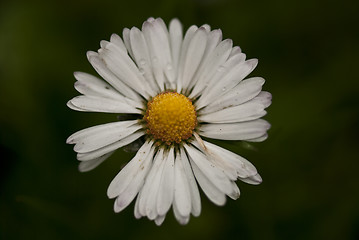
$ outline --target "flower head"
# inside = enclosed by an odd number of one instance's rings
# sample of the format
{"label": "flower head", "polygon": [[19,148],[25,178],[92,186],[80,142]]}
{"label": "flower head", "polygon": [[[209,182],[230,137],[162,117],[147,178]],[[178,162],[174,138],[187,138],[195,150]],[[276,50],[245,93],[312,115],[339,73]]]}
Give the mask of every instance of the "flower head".
{"label": "flower head", "polygon": [[129,115],[128,119],[87,128],[75,133],[68,138],[67,143],[75,145],[80,171],[89,171],[100,164],[119,148],[143,141],[132,161],[128,162],[112,181],[107,192],[109,198],[115,198],[114,211],[119,212],[126,208],[136,197],[135,210],[135,218],[146,216],[158,225],[162,224],[168,211],[172,206],[175,217],[183,225],[189,221],[190,215],[199,216],[201,211],[201,204],[198,184],[209,199],[217,205],[225,205],[226,195],[235,200],[241,194],[235,182],[238,179],[250,184],[259,184],[262,180],[256,169],[249,161],[238,155],[202,139],[203,137],[224,140],[241,140],[256,142],[265,140],[270,126],[268,122],[260,118],[266,114],[265,110],[271,103],[271,94],[261,90],[265,79],[258,77],[244,79],[257,65],[257,59],[247,60],[239,47],[233,47],[231,39],[222,40],[221,30],[211,30],[207,24],[201,27],[191,26],[183,36],[181,23],[177,19],[171,20],[168,30],[162,19],[151,18],[144,22],[141,30],[135,27],[123,30],[123,37],[113,34],[110,41],[101,41],[101,48],[96,52],[87,52],[89,61],[103,79],[81,72],[75,72],[75,88],[82,94],[67,102],[70,108],[80,111],[115,113]]}

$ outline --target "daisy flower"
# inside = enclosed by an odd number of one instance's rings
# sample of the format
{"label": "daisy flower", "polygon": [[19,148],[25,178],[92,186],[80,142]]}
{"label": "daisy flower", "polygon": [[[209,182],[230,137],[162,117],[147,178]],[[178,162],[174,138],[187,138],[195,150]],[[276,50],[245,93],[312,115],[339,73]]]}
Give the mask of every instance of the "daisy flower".
{"label": "daisy flower", "polygon": [[91,170],[100,164],[119,148],[130,145],[139,145],[139,149],[133,159],[126,164],[109,185],[107,193],[109,198],[114,198],[114,212],[121,212],[135,199],[134,214],[136,218],[146,217],[160,226],[172,205],[175,218],[182,224],[187,224],[191,215],[199,217],[201,210],[199,186],[209,200],[220,206],[225,204],[227,196],[233,199],[239,198],[240,192],[235,182],[237,179],[250,184],[259,184],[262,180],[255,167],[248,161],[242,157],[205,140],[209,137],[213,139],[258,142],[265,140],[270,124],[261,118],[266,114],[265,110],[271,103],[271,94],[261,90],[265,80],[260,77],[245,78],[257,66],[257,59],[246,60],[246,55],[228,39],[222,40],[222,30],[211,30],[210,25],[191,26],[183,36],[182,24],[176,19],[171,21],[168,28],[161,18],[151,18],[144,22],[141,30],[135,27],[123,30],[122,38],[116,34],[112,35],[110,41],[100,41],[101,48],[96,52],[88,51],[87,58],[102,79],[82,72],[75,72],[75,88],[82,94],[70,100],[67,105],[72,109],[79,111],[113,113],[120,114],[119,121],[96,126],[76,132],[67,139],[67,144],[75,144],[74,149],[80,162],[79,170],[83,172]]}

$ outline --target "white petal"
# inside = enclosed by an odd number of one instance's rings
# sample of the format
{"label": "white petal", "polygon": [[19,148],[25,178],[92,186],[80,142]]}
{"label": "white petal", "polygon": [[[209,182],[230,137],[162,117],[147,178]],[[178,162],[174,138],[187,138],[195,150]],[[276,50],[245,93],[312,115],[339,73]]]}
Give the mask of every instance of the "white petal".
{"label": "white petal", "polygon": [[133,54],[130,41],[130,30],[128,28],[124,28],[123,31],[123,35],[124,45],[125,45],[127,50],[129,54],[129,55],[133,57]]}
{"label": "white petal", "polygon": [[[157,80],[161,90],[164,91],[164,85],[166,81],[164,77],[164,73],[166,72],[167,65],[172,66],[172,60],[169,42],[169,38],[167,29],[163,26],[161,19],[156,19],[153,21],[148,21],[144,22],[142,29],[144,35],[147,43],[149,47],[155,79]],[[174,75],[171,75],[171,81],[174,81]]]}
{"label": "white petal", "polygon": [[152,17],[150,17],[146,20],[149,22],[152,22],[156,20]]}
{"label": "white petal", "polygon": [[242,52],[240,47],[238,46],[234,46],[236,47],[233,47],[229,57],[230,58],[241,53]]}
{"label": "white petal", "polygon": [[159,186],[159,190],[157,200],[157,212],[160,216],[165,215],[171,206],[173,201],[174,189],[174,148],[172,147],[169,152],[167,158],[162,161],[165,161],[164,167],[161,179]]}
{"label": "white petal", "polygon": [[210,162],[204,154],[192,146],[185,145],[185,148],[190,157],[204,175],[219,189],[224,193],[229,195],[232,191],[232,186],[229,179],[220,168],[218,168],[215,162]]}
{"label": "white petal", "polygon": [[71,144],[75,143],[76,144],[74,148],[75,152],[84,153],[96,150],[120,140],[128,136],[143,127],[140,125],[136,124],[137,120],[132,121],[123,121],[119,122],[100,125],[85,129],[75,133],[68,138],[67,143]]}
{"label": "white petal", "polygon": [[160,189],[161,177],[162,176],[166,161],[165,162],[165,158],[167,158],[167,153],[163,154],[162,153],[162,158],[160,158],[161,163],[157,170],[154,174],[153,180],[150,187],[149,186],[149,190],[146,203],[146,213],[147,217],[151,220],[153,220],[159,216],[157,209],[157,205],[158,195]]}
{"label": "white petal", "polygon": [[125,103],[135,108],[143,108],[143,106],[141,102],[131,100],[131,99],[127,98],[120,94],[108,84],[106,83],[102,80],[89,74],[80,72],[75,72],[74,74],[76,79],[79,81],[75,82],[75,86],[76,90],[83,94],[87,96],[94,96],[111,99]]}
{"label": "white petal", "polygon": [[127,145],[136,140],[145,134],[143,131],[138,131],[118,141],[106,146],[96,150],[90,152],[82,153],[78,153],[77,155],[77,159],[81,161],[86,161],[94,159],[99,157],[103,155]]}
{"label": "white petal", "polygon": [[237,67],[232,73],[228,75],[228,77],[217,83],[217,84],[211,92],[214,96],[217,96],[222,95],[226,93],[239,83],[241,81],[254,70],[258,63],[258,59],[251,59],[244,62]]}
{"label": "white petal", "polygon": [[[162,148],[160,148],[157,152],[157,153],[153,161],[153,164],[150,171],[147,176],[143,188],[142,188],[138,197],[139,198],[138,209],[139,212],[141,216],[147,216],[147,201],[150,195],[155,193],[157,197],[158,188],[158,184],[156,185],[154,184],[154,180],[157,175],[157,173],[162,165],[163,161],[163,152],[164,152]],[[152,207],[156,210],[156,204]]]}
{"label": "white petal", "polygon": [[207,33],[204,28],[199,28],[195,33],[188,45],[188,47],[184,60],[184,65],[182,75],[180,71],[179,79],[180,77],[182,82],[183,83],[182,87],[186,89],[188,88],[190,83],[200,64],[206,47],[207,39]]}
{"label": "white petal", "polygon": [[124,96],[125,96],[129,98],[138,102],[142,102],[142,99],[136,91],[132,89],[118,78],[115,74],[110,71],[102,59],[99,57],[98,53],[90,52],[88,52],[88,59],[91,64],[100,76],[104,79],[112,86]]}
{"label": "white petal", "polygon": [[[123,173],[123,178],[127,178],[123,183],[121,180],[120,176],[115,183],[116,186],[110,190],[111,184],[108,192],[109,197],[110,196],[118,195],[115,202],[114,209],[115,212],[120,212],[130,204],[133,200],[143,185],[146,176],[151,166],[153,157],[154,148],[150,148],[152,149],[148,152],[146,157],[145,154],[141,154],[141,150],[144,152],[148,149],[140,149],[138,153],[139,157],[135,158],[122,169],[120,173],[125,170],[126,166],[130,169],[125,173]],[[129,166],[133,161],[133,166]]]}
{"label": "white petal", "polygon": [[112,34],[110,40],[110,42],[114,43],[116,45],[125,53],[127,52],[127,50],[123,41],[120,36],[119,36],[116,34]]}
{"label": "white petal", "polygon": [[230,194],[232,191],[232,187],[230,181],[226,175],[221,171],[212,163],[212,164],[207,160],[203,154],[196,150],[192,147],[185,145],[185,148],[190,158],[192,167],[199,184],[209,199],[213,202],[218,205],[222,205],[225,203],[226,199],[224,194]]}
{"label": "white petal", "polygon": [[218,29],[211,31],[212,32],[206,31],[208,32],[207,36],[208,38],[206,46],[206,49],[204,55],[204,59],[208,58],[212,53],[217,46],[222,40],[222,31],[219,29]]}
{"label": "white petal", "polygon": [[212,151],[205,145],[205,141],[202,140],[203,144],[203,146],[196,140],[190,143],[192,144],[202,151],[206,155],[208,160],[210,161],[223,171],[227,176],[230,180],[234,181],[237,180],[238,174],[237,176],[236,166],[231,162],[224,158],[216,152]]}
{"label": "white petal", "polygon": [[154,148],[151,149],[153,142],[145,142],[139,150],[133,159],[128,163],[126,165],[116,176],[112,181],[109,186],[107,192],[108,198],[112,198],[116,197],[120,195],[136,180],[136,184],[139,184],[140,180],[144,178],[150,166],[153,155]]}
{"label": "white petal", "polygon": [[89,111],[97,112],[116,113],[131,113],[140,114],[141,110],[137,109],[134,107],[125,102],[120,102],[119,100],[115,100],[107,98],[96,96],[88,96],[82,95],[74,98],[70,100],[71,104],[79,108]]}
{"label": "white petal", "polygon": [[108,158],[108,157],[112,155],[113,152],[110,152],[98,158],[88,161],[84,162],[80,162],[79,167],[79,171],[82,172],[86,172],[91,170],[95,168]]}
{"label": "white petal", "polygon": [[257,60],[253,59],[245,61],[244,62],[240,55],[227,60],[227,62],[217,69],[217,71],[213,78],[209,81],[208,86],[202,94],[197,103],[198,109],[199,109],[207,105],[215,99],[226,93],[234,87],[241,81],[254,69],[257,64]]}
{"label": "white petal", "polygon": [[89,112],[87,110],[80,108],[76,106],[71,103],[71,100],[69,100],[66,105],[71,109],[73,110],[85,112]]}
{"label": "white petal", "polygon": [[173,67],[172,56],[171,52],[170,39],[169,32],[164,22],[161,18],[157,18],[153,24],[158,26],[163,30],[159,32],[158,36],[162,39],[163,42],[162,47],[162,52],[164,57],[162,58],[164,61],[162,65],[162,68],[165,74],[166,78],[166,84],[167,88],[173,89],[175,86],[175,73]]}
{"label": "white petal", "polygon": [[[74,75],[77,80],[78,80],[77,84],[75,84],[75,88],[81,93],[85,95],[106,96],[116,99],[117,99],[117,95],[118,95],[122,96],[108,84],[104,81],[90,74],[82,72],[75,72]],[[79,89],[77,89],[77,85],[81,85]],[[83,84],[86,88],[82,88]]]}
{"label": "white petal", "polygon": [[174,70],[174,74],[177,76],[178,71],[178,67],[182,43],[183,35],[182,26],[178,19],[174,19],[170,22],[169,27],[169,34],[170,42],[172,57],[172,61]]}
{"label": "white petal", "polygon": [[100,43],[101,48],[105,48],[109,42],[105,40],[101,40]]}
{"label": "white petal", "polygon": [[166,33],[167,34],[168,32],[167,27],[165,23],[162,18],[156,18],[154,22],[159,25],[162,29],[162,31]]}
{"label": "white petal", "polygon": [[196,77],[198,78],[194,86],[194,88],[189,97],[192,98],[197,96],[203,89],[207,87],[210,80],[214,75],[219,67],[226,61],[230,53],[232,45],[232,41],[230,40],[226,40],[222,42],[209,54],[208,59],[201,67],[197,73]]}
{"label": "white petal", "polygon": [[245,78],[246,76],[252,72],[257,65],[258,61],[257,59],[250,59],[240,64],[235,68],[230,71],[229,72],[223,79],[215,85],[208,92],[207,98],[210,98],[214,96],[220,96],[225,94],[229,91]]}
{"label": "white petal", "polygon": [[258,102],[264,105],[265,109],[266,108],[271,105],[272,100],[272,96],[269,92],[263,91],[262,91],[252,100]]}
{"label": "white petal", "polygon": [[141,190],[138,194],[137,198],[136,199],[134,210],[134,215],[136,219],[140,219],[142,216],[139,210],[139,203],[141,192]]}
{"label": "white petal", "polygon": [[233,47],[230,55],[228,59],[228,63],[229,61],[238,62],[244,62],[246,59],[246,54],[242,53],[240,48],[238,46],[234,46],[236,47]]}
{"label": "white petal", "polygon": [[[222,37],[222,31],[218,29],[212,31],[207,34],[207,42],[200,65],[193,79],[188,87],[192,92],[190,96],[196,96],[198,95],[193,93],[194,89],[192,88],[197,87],[204,85],[199,82],[203,81],[200,79],[207,78],[204,80],[208,81],[213,75],[216,71],[219,65],[225,62],[228,56],[224,59],[222,63],[218,64],[213,63],[217,61],[221,62],[222,57],[221,54],[222,54],[220,49],[224,47],[221,45]],[[225,40],[225,42],[233,42],[230,40]],[[205,77],[201,76],[204,74],[206,75]]]}
{"label": "white petal", "polygon": [[174,204],[173,209],[173,210],[175,217],[180,224],[182,225],[186,225],[189,221],[190,217],[189,214],[184,216],[179,213],[179,211],[176,204],[175,206]]}
{"label": "white petal", "polygon": [[85,138],[90,137],[95,134],[97,134],[109,128],[117,129],[118,128],[125,128],[133,125],[137,123],[139,121],[135,120],[132,120],[128,121],[123,121],[99,125],[84,129],[77,132],[68,137],[66,141],[67,144],[72,144],[76,143]]}
{"label": "white petal", "polygon": [[246,102],[254,98],[260,93],[262,86],[265,82],[263,78],[257,77],[253,77],[255,78],[250,78],[245,80],[241,82],[235,87],[220,97],[216,99],[210,103],[204,108],[200,110],[201,115],[202,114],[214,112],[232,106],[236,106]]}
{"label": "white petal", "polygon": [[248,139],[245,141],[254,142],[261,142],[267,139],[268,138],[268,134],[266,132],[265,134],[261,136],[256,138]]}
{"label": "white petal", "polygon": [[187,52],[189,44],[198,28],[197,26],[193,25],[187,30],[183,41],[182,44],[179,61],[178,68],[177,88],[177,92],[181,92],[183,84],[183,79],[182,79],[184,68],[186,57]]}
{"label": "white petal", "polygon": [[190,188],[184,168],[182,164],[182,162],[180,154],[177,154],[175,162],[175,180],[174,199],[173,208],[176,208],[177,215],[184,217],[188,217],[190,215],[191,211],[191,195]]}
{"label": "white petal", "polygon": [[241,122],[253,120],[263,117],[267,113],[264,109],[264,105],[260,103],[253,101],[248,102],[237,106],[227,108],[214,112],[198,116],[198,121],[202,122],[215,123],[228,123]]}
{"label": "white petal", "polygon": [[257,185],[261,183],[262,181],[262,179],[260,175],[258,174],[256,174],[256,175],[245,178],[239,178],[240,180],[249,184]]}
{"label": "white petal", "polygon": [[[200,111],[199,121],[213,123],[224,123],[239,122],[248,121],[256,119],[263,117],[267,113],[264,109],[270,105],[272,97],[270,93],[261,91],[257,96],[250,100],[242,104],[236,105],[244,100],[248,99],[240,96],[249,96],[245,93],[242,95],[234,98],[221,101],[217,102],[217,105],[209,105]],[[220,108],[221,106],[222,110],[215,110]],[[205,113],[210,112],[207,114]]]}
{"label": "white petal", "polygon": [[209,33],[211,29],[210,25],[208,24],[204,24],[200,27],[203,28],[204,28],[207,33]]}
{"label": "white petal", "polygon": [[209,199],[211,201],[215,204],[219,206],[223,206],[226,202],[226,198],[225,194],[221,191],[204,175],[193,161],[191,158],[191,164],[196,178],[200,186],[205,194]]}
{"label": "white petal", "polygon": [[229,197],[234,200],[238,199],[240,196],[240,191],[238,187],[235,182],[231,181],[233,192],[230,194],[228,194]]}
{"label": "white petal", "polygon": [[157,226],[163,225],[161,224],[164,222],[166,215],[162,215],[164,216],[159,216],[154,220]]}
{"label": "white petal", "polygon": [[185,175],[189,184],[189,188],[191,196],[191,213],[196,217],[200,215],[201,211],[201,204],[199,191],[197,185],[193,172],[186,154],[182,146],[180,149],[180,157],[179,159],[182,163]]}
{"label": "white petal", "polygon": [[213,123],[202,125],[200,129],[200,135],[207,137],[216,139],[231,140],[246,140],[256,138],[261,136],[265,134],[268,129],[270,128],[270,124],[266,121],[262,119],[259,119],[247,122],[218,124],[211,124]]}
{"label": "white petal", "polygon": [[148,82],[151,88],[152,88],[152,92],[159,92],[159,86],[158,86],[156,81],[153,76],[149,50],[145,39],[142,32],[138,29],[136,28],[132,28],[130,32],[130,36],[131,44],[133,51],[134,58],[141,74],[143,74],[145,78]]}
{"label": "white petal", "polygon": [[147,83],[137,67],[129,56],[125,54],[113,43],[109,43],[105,49],[100,49],[99,53],[102,58],[109,69],[112,72],[123,82],[134,90],[141,94],[146,100],[150,95],[151,93]]}
{"label": "white petal", "polygon": [[257,171],[254,165],[244,158],[230,151],[220,147],[214,144],[204,141],[203,141],[205,146],[209,152],[210,154],[214,154],[215,158],[217,159],[217,161],[223,162],[227,162],[227,164],[233,166],[234,170],[237,172],[237,176],[242,178],[246,178],[257,174]]}
{"label": "white petal", "polygon": [[86,55],[88,59],[88,60],[93,57],[98,57],[98,53],[93,51],[88,51],[87,50]]}

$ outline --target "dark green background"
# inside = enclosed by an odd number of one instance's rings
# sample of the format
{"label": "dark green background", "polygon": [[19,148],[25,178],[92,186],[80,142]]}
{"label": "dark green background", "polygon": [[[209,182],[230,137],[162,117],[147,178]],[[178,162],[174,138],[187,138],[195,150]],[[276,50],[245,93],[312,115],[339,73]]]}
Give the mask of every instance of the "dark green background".
{"label": "dark green background", "polygon": [[[16,0],[0,2],[0,145],[1,149],[0,184],[0,239],[217,239],[221,238],[244,239],[359,239],[359,179],[358,175],[359,119],[359,80],[357,75],[359,62],[358,1],[315,1],[305,0],[287,1],[283,0],[261,1],[202,0],[116,1],[25,1]],[[264,88],[273,94],[273,103],[266,118],[272,125],[267,142],[249,145],[241,143],[221,143],[221,145],[244,156],[256,165],[265,181],[258,187],[239,182],[242,196],[236,201],[229,200],[224,207],[217,207],[202,196],[203,209],[200,218],[192,218],[187,226],[179,226],[170,211],[163,225],[159,227],[146,219],[136,220],[133,215],[133,204],[120,214],[113,213],[113,200],[107,199],[106,192],[108,185],[124,163],[134,155],[120,150],[102,165],[89,173],[78,173],[76,158],[71,146],[65,144],[66,138],[72,133],[83,128],[115,120],[117,116],[109,114],[76,112],[66,108],[66,102],[78,93],[73,88],[75,70],[95,73],[85,57],[86,50],[97,50],[101,39],[108,39],[113,32],[121,34],[124,27],[140,26],[150,16],[163,18],[167,24],[174,17],[178,17],[186,29],[191,25],[209,24],[214,28],[221,28],[225,38],[230,38],[251,58],[259,58],[259,65],[252,75],[264,77],[267,81]]]}

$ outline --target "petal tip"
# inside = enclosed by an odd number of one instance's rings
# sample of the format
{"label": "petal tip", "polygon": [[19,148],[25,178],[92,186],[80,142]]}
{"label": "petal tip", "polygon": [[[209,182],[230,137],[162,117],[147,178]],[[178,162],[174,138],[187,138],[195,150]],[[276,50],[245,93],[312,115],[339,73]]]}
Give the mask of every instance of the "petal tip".
{"label": "petal tip", "polygon": [[72,104],[72,100],[69,100],[66,104],[66,106],[70,108],[71,109],[76,110],[74,107],[73,102]]}
{"label": "petal tip", "polygon": [[73,140],[72,135],[66,139],[66,144],[74,144]]}

